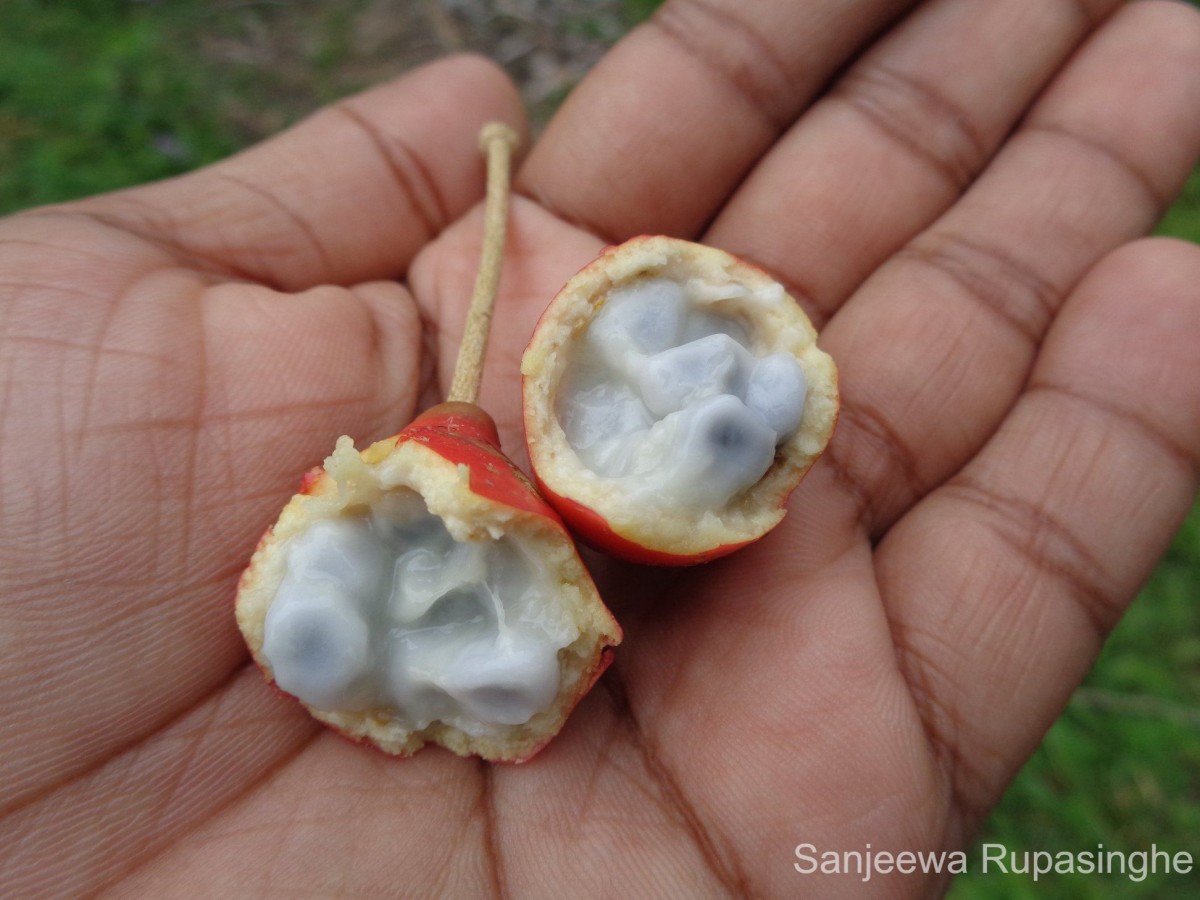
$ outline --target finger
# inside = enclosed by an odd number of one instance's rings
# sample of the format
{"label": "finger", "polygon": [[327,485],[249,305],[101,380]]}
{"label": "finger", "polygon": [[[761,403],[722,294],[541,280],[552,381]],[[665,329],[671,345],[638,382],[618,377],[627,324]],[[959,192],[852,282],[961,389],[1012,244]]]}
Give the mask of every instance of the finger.
{"label": "finger", "polygon": [[831,321],[822,338],[841,368],[842,403],[839,433],[826,456],[859,504],[867,528],[876,536],[916,500],[959,468],[992,432],[1024,382],[1038,346],[1063,297],[1100,255],[1149,230],[1186,176],[1200,145],[1200,16],[1182,4],[1149,2],[1125,6],[1080,52],[1049,89],[1002,152],[962,200],[870,279]]}
{"label": "finger", "polygon": [[1093,661],[1104,638],[1151,569],[1191,504],[1200,460],[1200,374],[1194,365],[1200,322],[1194,287],[1200,283],[1200,248],[1157,239],[1128,246],[1106,258],[1077,288],[1047,339],[1027,389],[994,438],[965,470],[922,502],[892,529],[879,547],[876,566],[903,667],[920,700],[928,738],[949,769],[957,800],[970,823],[977,822],[1047,729]]}
{"label": "finger", "polygon": [[244,153],[184,177],[99,198],[66,207],[181,249],[197,264],[293,291],[324,283],[349,284],[401,275],[418,249],[483,196],[484,168],[476,140],[483,123],[498,118],[524,130],[523,115],[516,90],[497,67],[477,57],[456,57],[425,66],[400,79],[328,107],[288,131]]}
{"label": "finger", "polygon": [[841,77],[832,92],[814,106],[755,168],[705,235],[705,241],[752,260],[783,278],[818,323],[824,322],[857,286],[884,260],[953,203],[970,184],[1032,100],[1079,42],[1116,4],[1116,0],[1021,0],[1002,4],[957,0],[924,4]]}
{"label": "finger", "polygon": [[848,15],[843,4],[827,0],[799,3],[778,0],[747,5],[727,0],[674,0],[612,50],[572,94],[533,151],[517,182],[518,188],[561,217],[613,243],[638,233],[664,233],[686,237],[696,235],[751,166],[829,78],[860,46],[910,4],[912,0],[861,0]]}

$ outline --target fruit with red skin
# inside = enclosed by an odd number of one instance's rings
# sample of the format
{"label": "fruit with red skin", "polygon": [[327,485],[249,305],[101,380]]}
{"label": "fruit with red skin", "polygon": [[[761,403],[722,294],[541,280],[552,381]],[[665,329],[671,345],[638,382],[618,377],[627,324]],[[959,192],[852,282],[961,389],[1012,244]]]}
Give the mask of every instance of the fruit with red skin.
{"label": "fruit with red skin", "polygon": [[505,761],[526,761],[560,730],[568,714],[611,661],[611,648],[621,641],[621,630],[601,601],[565,527],[524,475],[502,454],[494,421],[476,405],[504,249],[511,157],[519,138],[510,126],[493,121],[479,132],[488,171],[483,250],[449,394],[450,400],[422,414],[399,434],[356,453],[349,437],[342,437],[323,467],[305,474],[301,488],[263,538],[238,586],[237,619],[250,650],[270,682],[299,698],[313,715],[354,740],[368,742],[396,755],[408,755],[432,741],[458,753]]}
{"label": "fruit with red skin", "polygon": [[417,491],[431,512],[443,519],[456,540],[489,542],[502,535],[518,538],[539,557],[558,593],[556,597],[579,628],[579,637],[558,653],[560,672],[559,690],[550,707],[521,724],[481,727],[472,733],[436,720],[421,729],[404,724],[403,715],[384,707],[346,711],[308,708],[313,715],[355,741],[373,744],[392,754],[406,756],[432,741],[463,755],[478,755],[491,760],[521,762],[533,756],[560,730],[570,712],[611,662],[613,649],[621,640],[621,630],[601,601],[563,523],[526,478],[501,452],[495,424],[489,415],[473,404],[448,402],[427,410],[397,435],[356,452],[346,437],[323,467],[306,474],[300,490],[264,536],[240,582],[237,605],[238,620],[255,659],[272,685],[276,679],[263,649],[265,617],[283,577],[287,547],[315,521],[342,517],[379,501],[391,491]]}
{"label": "fruit with red skin", "polygon": [[[764,271],[713,248],[663,236],[642,236],[605,250],[566,284],[541,316],[522,361],[524,428],[535,480],[544,495],[582,541],[627,561],[658,565],[692,565],[724,556],[767,534],[783,517],[787,499],[831,439],[838,413],[837,372],[832,360],[816,346],[816,332],[796,302]],[[583,359],[589,367],[608,365],[621,399],[585,434],[600,434],[611,426],[621,436],[622,421],[644,422],[631,430],[630,446],[641,440],[679,411],[661,408],[663,399],[723,396],[724,406],[756,416],[768,448],[771,433],[778,435],[772,459],[769,448],[746,480],[707,505],[686,493],[707,490],[705,476],[661,478],[653,471],[660,458],[666,468],[694,451],[688,445],[661,443],[640,459],[641,472],[606,472],[585,458],[586,450],[572,441],[567,422],[572,414],[571,391],[603,393],[594,371],[580,375]],[[795,372],[798,417],[754,406],[744,379],[767,359]],[[672,344],[655,344],[659,334],[639,344],[638,332],[618,333],[614,358],[604,358],[588,331],[608,305],[627,304],[607,322],[646,322],[648,328],[675,330]],[[683,350],[700,348],[702,339],[738,374],[728,375],[699,351],[690,356],[702,365],[673,364],[679,377],[709,379],[714,385],[658,382],[654,403],[644,392],[647,361],[684,360]],[[623,453],[619,438],[605,435],[610,459]],[[661,313],[655,305],[683,305],[684,312]],[[662,325],[678,314],[683,324]],[[649,470],[649,482],[637,482]],[[698,462],[691,471],[705,472]]]}

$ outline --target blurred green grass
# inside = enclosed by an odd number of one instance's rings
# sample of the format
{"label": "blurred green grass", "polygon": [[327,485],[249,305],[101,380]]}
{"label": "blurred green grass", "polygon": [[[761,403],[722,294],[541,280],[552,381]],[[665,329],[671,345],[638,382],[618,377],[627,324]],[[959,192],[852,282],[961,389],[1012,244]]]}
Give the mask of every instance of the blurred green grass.
{"label": "blurred green grass", "polygon": [[0,211],[75,197],[178,173],[231,152],[236,144],[232,132],[223,127],[214,99],[176,46],[184,25],[177,3],[161,9],[110,0],[63,3],[5,0],[0,19]]}
{"label": "blurred green grass", "polygon": [[[83,0],[67,3],[32,0],[2,0],[0,7],[0,213],[89,194],[179,173],[222,157],[297,118],[303,112],[354,85],[338,75],[353,52],[347,37],[349,16],[364,4],[193,2],[189,0]],[[1019,850],[1145,849],[1151,845],[1200,852],[1191,842],[1200,830],[1200,509],[1196,507],[1165,558],[1111,639],[1088,679],[989,819],[979,839]],[[952,900],[1035,897],[1142,898],[1200,896],[1200,873],[1134,882],[1111,876],[1049,876],[1036,885],[1026,876],[970,873],[951,888]],[[1161,224],[1160,232],[1200,243],[1200,170]],[[659,0],[622,0],[629,22],[651,15]],[[396,71],[402,60],[374,66],[357,64],[355,76],[364,81]],[[280,28],[292,51],[281,62],[276,34],[264,42],[262,30]],[[235,52],[207,52],[224,38],[234,41]]]}
{"label": "blurred green grass", "polygon": [[334,97],[399,72],[404,64],[380,53],[370,66],[353,67],[348,32],[351,16],[369,5],[370,0],[286,0],[0,0],[0,214],[178,174],[223,157],[281,128]]}

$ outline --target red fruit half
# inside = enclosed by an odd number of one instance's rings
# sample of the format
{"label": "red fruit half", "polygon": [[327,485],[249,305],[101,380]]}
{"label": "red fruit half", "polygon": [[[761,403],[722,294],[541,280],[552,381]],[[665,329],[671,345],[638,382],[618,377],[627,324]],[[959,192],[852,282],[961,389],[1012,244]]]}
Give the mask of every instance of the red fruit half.
{"label": "red fruit half", "polygon": [[785,501],[830,440],[838,413],[837,372],[832,359],[816,347],[817,333],[797,303],[765,272],[717,249],[661,236],[643,236],[609,248],[562,287],[541,318],[522,360],[524,421],[530,459],[538,486],[571,528],[587,543],[626,560],[661,565],[687,565],[720,557],[764,535],[783,518]]}
{"label": "red fruit half", "polygon": [[560,730],[568,714],[603,671],[621,637],[620,628],[604,606],[560,519],[501,451],[492,418],[471,404],[445,403],[423,414],[401,433],[357,452],[345,436],[321,469],[311,473],[260,544],[239,584],[237,620],[256,661],[270,680],[302,700],[314,716],[352,738],[369,742],[392,754],[408,755],[432,741],[460,754],[507,761],[527,760]]}

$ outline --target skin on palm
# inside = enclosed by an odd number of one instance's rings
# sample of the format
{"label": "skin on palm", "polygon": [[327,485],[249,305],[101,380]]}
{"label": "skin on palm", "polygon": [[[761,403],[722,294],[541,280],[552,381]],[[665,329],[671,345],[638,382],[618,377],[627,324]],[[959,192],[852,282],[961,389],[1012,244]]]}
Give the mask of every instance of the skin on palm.
{"label": "skin on palm", "polygon": [[[1113,3],[925,4],[872,46],[823,99],[792,124],[827,76],[905,5],[879,0],[848,21],[817,29],[827,4],[770,4],[754,22],[714,30],[700,7],[677,3],[626,42],[580,88],[525,162],[484,392],[507,451],[520,455],[516,360],[546,299],[611,238],[649,230],[698,237],[764,265],[807,305],[844,374],[840,434],[793,498],[786,522],[764,540],[701,571],[647,573],[601,562],[595,574],[628,632],[621,656],[555,743],[527,767],[505,771],[431,752],[398,765],[326,734],[268,693],[247,663],[228,608],[234,581],[258,534],[336,432],[383,438],[446,384],[478,250],[473,134],[490,117],[520,121],[511,88],[479,61],[446,61],[319,116],[265,147],[190,178],[0,222],[4,304],[3,461],[4,704],[0,708],[0,871],[6,891],[192,893],[197,889],[361,893],[421,885],[447,893],[555,894],[565,886],[646,892],[866,895],[857,881],[797,881],[791,848],[804,839],[835,847],[960,847],[1059,710],[1190,502],[1200,441],[1195,248],[1163,242],[1125,244],[1147,229],[1196,156],[1200,25],[1185,6],[1152,2],[1125,7],[1058,70]],[[913,876],[875,881],[876,896],[923,895],[931,885]],[[657,150],[631,170],[628,143]],[[716,121],[729,140],[705,140]]]}

